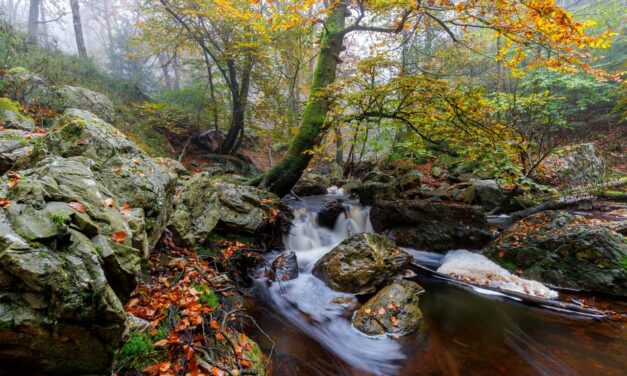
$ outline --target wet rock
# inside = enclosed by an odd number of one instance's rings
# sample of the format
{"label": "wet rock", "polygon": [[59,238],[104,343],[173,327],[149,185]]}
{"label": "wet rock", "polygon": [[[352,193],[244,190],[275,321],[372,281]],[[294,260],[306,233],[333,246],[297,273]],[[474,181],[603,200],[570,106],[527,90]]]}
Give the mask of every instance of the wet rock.
{"label": "wet rock", "polygon": [[508,195],[512,192],[499,185],[495,179],[487,179],[485,180],[475,180],[471,181],[469,186],[463,190],[462,195],[464,201],[470,203],[483,206],[486,210],[490,210],[504,206],[508,200]]}
{"label": "wet rock", "polygon": [[214,187],[214,183],[208,173],[202,173],[192,176],[188,181],[184,183],[180,193],[175,201],[175,208],[171,217],[169,225],[176,237],[186,245],[193,248],[203,244],[220,219],[220,205],[217,191]]}
{"label": "wet rock", "polygon": [[114,106],[110,99],[105,95],[85,88],[69,86],[63,86],[55,89],[59,103],[57,107],[60,111],[72,108],[88,111],[96,115],[100,118],[107,122],[112,122],[115,117],[115,111]]}
{"label": "wet rock", "polygon": [[362,205],[370,206],[380,201],[388,200],[392,200],[396,199],[400,197],[400,192],[395,188],[394,183],[388,183],[374,182],[370,181],[364,183],[359,190],[359,200]]}
{"label": "wet rock", "polygon": [[325,177],[324,176],[310,173],[305,173],[300,179],[294,187],[293,192],[298,196],[302,196],[323,195],[327,194],[327,189],[331,184],[330,180]]}
{"label": "wet rock", "polygon": [[551,211],[537,214],[517,222],[502,234],[483,251],[485,255],[510,271],[517,272],[521,271],[523,277],[567,288],[580,289],[623,296],[627,296],[627,270],[625,266],[627,258],[627,243],[623,236],[596,222],[562,211]]}
{"label": "wet rock", "polygon": [[424,289],[415,282],[399,279],[385,287],[380,291],[358,310],[352,321],[355,328],[368,335],[378,335],[387,333],[400,336],[409,334],[419,329],[423,320],[423,316],[419,306],[419,295],[424,294]]}
{"label": "wet rock", "polygon": [[296,252],[290,251],[284,253],[276,258],[272,264],[271,267],[270,279],[273,281],[286,281],[298,278],[299,272],[297,259]]}
{"label": "wet rock", "polygon": [[19,159],[28,155],[33,151],[33,145],[43,136],[40,134],[32,134],[24,130],[8,129],[0,129],[0,174],[3,174],[13,168]]}
{"label": "wet rock", "polygon": [[320,210],[318,214],[318,224],[325,227],[329,228],[333,228],[339,216],[344,213],[344,206],[339,200],[335,199],[336,200],[330,200],[324,203]]}
{"label": "wet rock", "polygon": [[484,246],[493,238],[488,229],[487,219],[484,211],[479,207],[460,204],[419,200],[380,201],[371,210],[370,217],[374,230],[385,234],[402,246],[433,251],[445,251],[458,248],[480,248]]}
{"label": "wet rock", "polygon": [[380,286],[386,283],[405,268],[411,261],[411,256],[396,246],[393,241],[383,235],[367,233],[362,233],[345,240],[318,261],[313,270],[313,274],[322,280],[331,288],[337,291],[358,294],[365,294],[374,292]]}

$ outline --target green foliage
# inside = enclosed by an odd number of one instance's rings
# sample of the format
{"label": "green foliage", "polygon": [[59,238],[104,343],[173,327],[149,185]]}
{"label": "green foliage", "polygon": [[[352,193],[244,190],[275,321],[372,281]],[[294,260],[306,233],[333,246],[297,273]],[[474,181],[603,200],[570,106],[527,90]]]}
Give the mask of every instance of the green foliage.
{"label": "green foliage", "polygon": [[0,111],[4,110],[8,110],[18,112],[20,112],[21,108],[19,104],[19,103],[13,101],[8,98],[0,98]]}
{"label": "green foliage", "polygon": [[149,334],[136,331],[131,331],[128,336],[127,340],[124,344],[120,352],[118,362],[128,368],[140,371],[150,364],[154,362],[154,351],[155,353],[154,339]]}
{"label": "green foliage", "polygon": [[199,302],[204,304],[208,304],[211,309],[216,311],[220,306],[220,302],[218,297],[208,286],[202,285],[195,285],[194,288],[200,292],[198,298]]}

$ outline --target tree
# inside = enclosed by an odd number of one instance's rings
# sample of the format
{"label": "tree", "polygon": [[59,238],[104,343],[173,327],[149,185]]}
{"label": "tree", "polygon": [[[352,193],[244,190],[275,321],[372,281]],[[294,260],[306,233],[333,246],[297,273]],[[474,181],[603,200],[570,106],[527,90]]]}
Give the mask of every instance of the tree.
{"label": "tree", "polygon": [[38,40],[38,35],[39,18],[40,0],[30,0],[28,19],[27,32],[28,34],[27,43],[31,45],[35,45]]}
{"label": "tree", "polygon": [[[367,31],[375,33],[394,34],[428,25],[437,27],[456,43],[464,45],[464,41],[455,31],[473,29],[490,30],[505,39],[497,57],[514,69],[524,61],[527,66],[543,66],[572,72],[578,69],[601,75],[602,71],[592,69],[586,61],[589,56],[585,51],[591,48],[608,46],[611,33],[607,32],[595,37],[585,35],[584,30],[588,25],[574,20],[569,14],[551,0],[516,0],[506,1],[472,0],[454,3],[450,1],[411,2],[390,0],[377,1],[355,0],[339,0],[328,3],[320,41],[319,53],[308,100],[304,110],[299,132],[293,140],[284,159],[269,170],[266,174],[250,181],[280,196],[288,193],[307,167],[312,157],[311,151],[319,144],[328,127],[326,120],[330,107],[328,88],[335,80],[345,37],[350,33],[358,31]],[[386,24],[375,23],[371,20],[385,20]],[[369,21],[370,25],[362,24]]]}
{"label": "tree", "polygon": [[84,40],[80,11],[80,6],[78,0],[70,0],[70,3],[72,12],[73,24],[75,33],[75,37],[78,51],[81,57],[86,58],[87,56],[87,52]]}

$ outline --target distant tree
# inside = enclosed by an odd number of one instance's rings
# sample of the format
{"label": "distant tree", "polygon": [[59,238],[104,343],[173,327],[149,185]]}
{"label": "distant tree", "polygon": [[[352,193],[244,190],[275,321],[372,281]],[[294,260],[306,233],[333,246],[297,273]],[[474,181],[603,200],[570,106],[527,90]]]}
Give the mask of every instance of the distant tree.
{"label": "distant tree", "polygon": [[82,25],[80,11],[80,6],[78,0],[70,0],[75,36],[78,52],[80,56],[86,58],[87,56],[87,52],[85,44]]}
{"label": "distant tree", "polygon": [[37,44],[38,40],[39,15],[40,7],[40,0],[30,0],[29,11],[28,15],[27,34],[28,32],[27,43],[33,45]]}

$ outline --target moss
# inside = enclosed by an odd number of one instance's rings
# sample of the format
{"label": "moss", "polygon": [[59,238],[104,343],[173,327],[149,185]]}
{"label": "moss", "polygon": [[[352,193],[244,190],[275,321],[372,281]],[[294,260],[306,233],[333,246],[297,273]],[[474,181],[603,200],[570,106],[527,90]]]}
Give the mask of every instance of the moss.
{"label": "moss", "polygon": [[50,217],[57,227],[61,229],[65,227],[71,220],[69,217],[62,215],[58,215],[54,214],[50,216]]}
{"label": "moss", "polygon": [[127,340],[120,351],[118,362],[126,367],[140,371],[153,362],[153,355],[155,348],[153,340],[149,334],[136,331],[131,331],[128,336]]}
{"label": "moss", "polygon": [[26,68],[22,67],[16,67],[9,69],[7,72],[8,75],[22,75],[28,72]]}
{"label": "moss", "polygon": [[19,103],[13,101],[7,98],[2,97],[4,98],[0,98],[0,111],[7,110],[13,111],[16,112],[20,112],[21,109]]}

